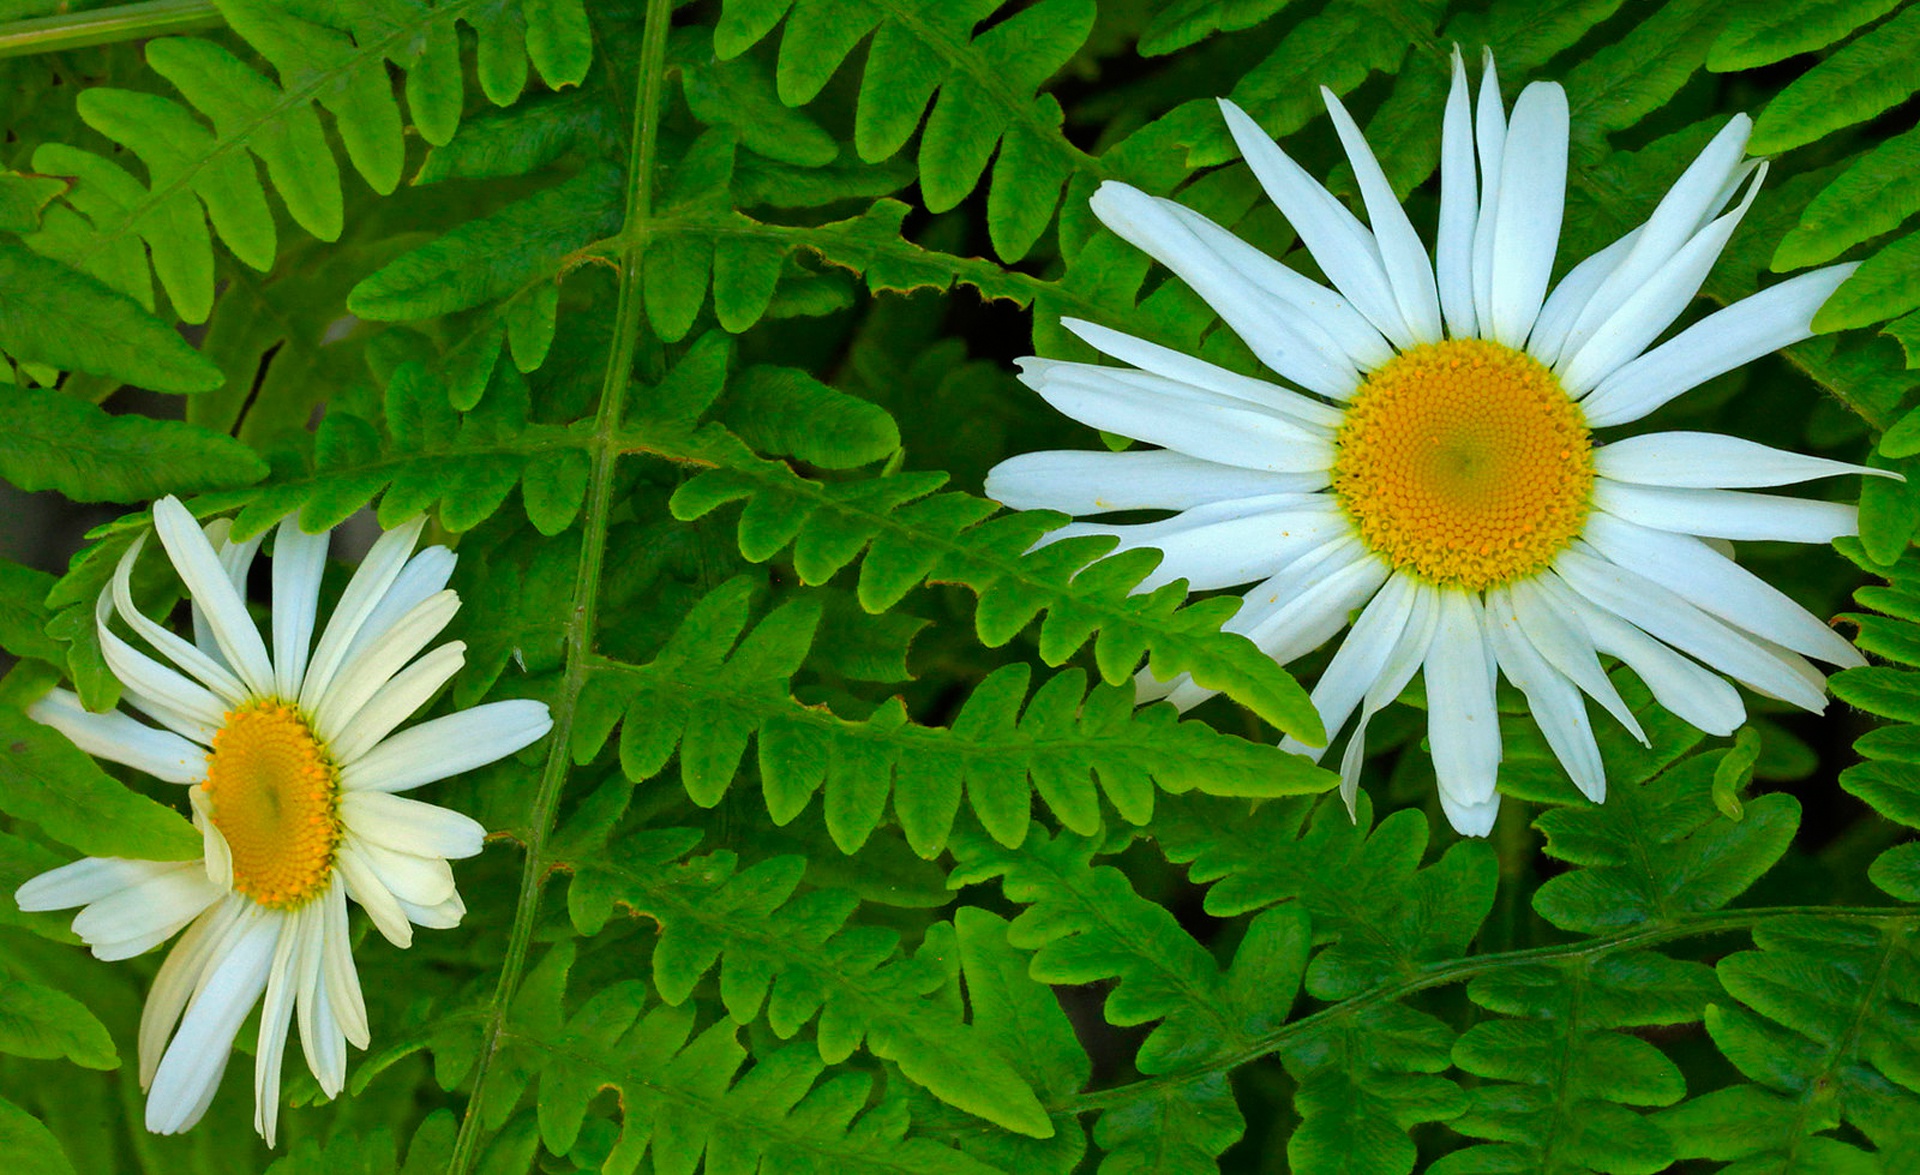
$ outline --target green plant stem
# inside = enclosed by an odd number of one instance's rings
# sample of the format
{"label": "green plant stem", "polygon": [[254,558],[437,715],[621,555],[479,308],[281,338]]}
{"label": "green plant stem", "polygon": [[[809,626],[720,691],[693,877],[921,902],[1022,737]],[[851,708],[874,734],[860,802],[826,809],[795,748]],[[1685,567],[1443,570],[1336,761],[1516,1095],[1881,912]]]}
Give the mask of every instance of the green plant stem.
{"label": "green plant stem", "polygon": [[[563,682],[553,705],[554,722],[547,759],[527,827],[526,861],[506,955],[486,1019],[470,1096],[448,1167],[449,1175],[462,1175],[473,1166],[484,1127],[481,1119],[486,1084],[529,953],[544,884],[552,865],[546,855],[558,804],[569,772],[571,734],[578,697],[588,675],[594,644],[598,588],[611,511],[614,474],[621,455],[620,428],[642,316],[641,263],[649,239],[643,234],[629,234],[629,243],[621,256],[616,322],[591,442],[592,465],[583,523],[583,542],[568,615]],[[664,94],[666,43],[672,12],[671,0],[648,0],[639,65],[639,94],[634,112],[633,147],[626,197],[625,222],[629,229],[647,222],[651,214],[651,180],[656,152],[659,112]]]}
{"label": "green plant stem", "polygon": [[30,19],[0,24],[0,58],[23,56],[221,27],[225,22],[212,0],[147,0],[147,2]]}
{"label": "green plant stem", "polygon": [[1738,932],[1784,918],[1816,918],[1920,927],[1920,911],[1913,908],[1854,908],[1809,906],[1725,910],[1679,918],[1658,925],[1574,943],[1497,953],[1435,963],[1403,980],[1377,987],[1289,1022],[1275,1030],[1247,1040],[1236,1049],[1207,1058],[1205,1063],[1177,1072],[1153,1076],[1108,1089],[1074,1095],[1048,1107],[1051,1115],[1071,1116],[1126,1104],[1160,1089],[1178,1086],[1236,1069],[1351,1016],[1398,1001],[1423,990],[1468,981],[1482,974],[1510,966],[1604,956],[1684,938]]}

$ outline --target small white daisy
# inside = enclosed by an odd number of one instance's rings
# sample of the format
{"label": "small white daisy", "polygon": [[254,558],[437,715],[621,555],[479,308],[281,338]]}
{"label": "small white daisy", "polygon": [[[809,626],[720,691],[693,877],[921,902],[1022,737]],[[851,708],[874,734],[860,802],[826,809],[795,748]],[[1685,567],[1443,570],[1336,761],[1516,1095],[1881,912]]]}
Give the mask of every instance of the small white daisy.
{"label": "small white daisy", "polygon": [[[1458,831],[1484,836],[1494,824],[1500,743],[1494,693],[1496,668],[1521,690],[1560,762],[1588,797],[1603,799],[1605,776],[1581,693],[1590,695],[1644,742],[1644,734],[1600,667],[1601,652],[1629,664],[1667,709],[1706,732],[1726,735],[1745,719],[1742,699],[1720,674],[1814,712],[1825,706],[1824,675],[1805,658],[1858,666],[1858,651],[1819,620],[1734,562],[1725,540],[1825,541],[1858,532],[1855,506],[1739,491],[1870,470],[1712,434],[1667,431],[1599,443],[1592,431],[1638,420],[1697,384],[1811,334],[1811,316],[1855,267],[1841,264],[1795,277],[1721,310],[1654,346],[1690,302],[1757,192],[1767,164],[1742,161],[1752,121],[1737,114],[1680,177],[1645,223],[1575,267],[1548,293],[1563,212],[1570,114],[1560,85],[1533,83],[1506,114],[1489,53],[1475,115],[1458,51],[1444,119],[1437,260],[1431,260],[1354,121],[1330,90],[1324,100],[1353,167],[1370,225],[1363,224],[1228,100],[1220,104],[1242,154],[1334,288],[1297,273],[1190,209],[1110,181],[1091,200],[1102,223],[1180,276],[1292,391],[1084,321],[1062,325],[1127,368],[1024,358],[1021,379],[1068,417],[1160,448],[1120,452],[1037,452],[1004,461],[989,474],[986,493],[1010,507],[1088,515],[1150,508],[1178,512],[1148,524],[1073,523],[1047,536],[1106,535],[1165,554],[1142,591],[1183,577],[1197,591],[1258,581],[1228,625],[1284,664],[1329,641],[1362,609],[1312,693],[1330,735],[1360,711],[1342,765],[1343,795],[1353,803],[1368,719],[1425,670],[1430,745],[1443,809]],[[1140,694],[1188,707],[1211,695],[1186,677],[1163,683],[1142,672]]]}
{"label": "small white daisy", "polygon": [[[465,645],[451,641],[413,660],[455,615],[459,596],[446,588],[456,557],[442,546],[412,553],[424,519],[383,534],[350,581],[310,656],[330,535],[304,535],[290,517],[278,529],[273,559],[271,649],[250,619],[241,594],[260,539],[232,543],[224,518],[202,529],[177,498],[154,506],[154,529],[191,597],[195,639],[189,642],[136,609],[129,584],[145,535],[128,550],[96,608],[99,643],[129,705],[157,726],[124,712],[88,713],[73,693],[56,689],[28,711],[90,753],[184,786],[204,842],[204,859],[164,862],[89,857],[38,876],[16,891],[22,910],[84,908],[71,926],[103,961],[135,956],[187,929],[158,972],[139,1027],[139,1052],[148,1130],[176,1134],[200,1120],[215,1093],[241,1023],[264,994],[255,1060],[256,1128],[271,1146],[276,1133],[281,1066],[290,1020],[296,1018],[308,1066],[330,1098],[344,1085],[347,1041],[365,1049],[369,1028],[348,936],[347,898],[353,898],[394,946],[408,947],[414,926],[452,928],[465,913],[447,860],[479,853],[485,829],[464,814],[396,795],[509,755],[543,736],[552,726],[545,703],[522,699],[485,704],[392,733],[461,668]],[[109,627],[115,614],[166,661],[148,656]]]}

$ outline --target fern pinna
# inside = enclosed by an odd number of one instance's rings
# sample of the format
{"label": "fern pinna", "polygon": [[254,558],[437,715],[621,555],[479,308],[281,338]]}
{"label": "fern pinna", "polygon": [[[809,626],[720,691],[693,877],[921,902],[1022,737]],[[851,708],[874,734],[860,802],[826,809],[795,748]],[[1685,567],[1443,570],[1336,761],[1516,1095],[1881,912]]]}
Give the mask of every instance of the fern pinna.
{"label": "fern pinna", "polygon": [[[1170,218],[1244,272],[1341,283],[1249,165],[1223,97],[1329,191],[1374,248],[1391,203],[1432,243],[1460,174],[1443,147],[1457,76],[1473,75],[1472,126],[1518,128],[1529,82],[1563,87],[1568,168],[1553,283],[1646,223],[1701,152],[1751,131],[1702,223],[1734,209],[1717,263],[1672,306],[1680,329],[1786,282],[1835,290],[1782,354],[1719,373],[1657,411],[1654,425],[1917,474],[1914,102],[1920,10],[1899,0],[1532,0],[1101,3],[1090,0],[192,0],[121,7],[20,0],[0,7],[0,342],[7,529],[0,587],[0,874],[8,894],[83,857],[176,868],[209,852],[177,789],[59,731],[168,721],[137,665],[215,648],[206,593],[146,548],[181,497],[267,640],[308,537],[338,527],[331,561],[302,563],[323,615],[340,606],[374,536],[425,519],[422,546],[446,546],[458,669],[417,698],[429,722],[506,700],[553,715],[544,740],[419,793],[487,829],[485,851],[452,867],[462,913],[394,948],[363,913],[341,928],[369,1031],[339,1072],[288,1058],[273,1083],[275,1146],[255,1136],[255,1020],[185,1136],[146,1131],[142,1056],[174,1029],[142,1020],[166,955],[89,959],[102,924],[0,901],[0,1157],[28,1172],[1180,1172],[1900,1172],[1920,1142],[1920,735],[1920,496],[1899,476],[1824,482],[1806,516],[1859,518],[1838,554],[1737,539],[1758,580],[1713,616],[1812,610],[1868,656],[1830,679],[1839,705],[1813,717],[1779,699],[1819,686],[1797,670],[1742,692],[1613,630],[1596,657],[1534,662],[1490,634],[1485,722],[1502,749],[1489,837],[1458,836],[1436,796],[1458,700],[1385,663],[1354,700],[1365,741],[1325,717],[1326,681],[1351,673],[1294,612],[1263,629],[1227,581],[1199,582],[1147,495],[1174,485],[1218,534],[1272,538],[1222,501],[1262,494],[1281,518],[1324,485],[1254,460],[1228,488],[1129,441],[1138,413],[1074,425],[1019,380],[1082,410],[1109,375],[1077,373],[1120,333],[1147,392],[1180,375],[1239,390],[1305,371],[1192,270],[1176,277],[1114,210]],[[1334,566],[1291,583],[1355,624]],[[1074,483],[1094,526],[1019,494]],[[1115,496],[1072,471],[1124,470]]]}

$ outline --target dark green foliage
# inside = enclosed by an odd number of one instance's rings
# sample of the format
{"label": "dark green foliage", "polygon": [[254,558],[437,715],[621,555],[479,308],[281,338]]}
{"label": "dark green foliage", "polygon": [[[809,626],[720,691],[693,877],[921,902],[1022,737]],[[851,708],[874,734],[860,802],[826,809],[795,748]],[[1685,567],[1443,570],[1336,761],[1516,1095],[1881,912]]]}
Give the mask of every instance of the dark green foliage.
{"label": "dark green foliage", "polygon": [[[1172,0],[594,0],[221,0],[194,34],[0,58],[0,391],[7,553],[1,564],[0,886],[0,1159],[11,1171],[403,1175],[599,1171],[1066,1175],[1909,1172],[1920,1149],[1920,717],[1920,374],[1916,13],[1893,0]],[[1496,53],[1507,109],[1529,81],[1560,79],[1573,119],[1560,275],[1643,220],[1707,138],[1744,109],[1772,171],[1689,319],[1813,264],[1864,262],[1818,319],[1824,334],[1689,393],[1650,425],[1729,433],[1906,473],[1862,486],[1860,538],[1840,546],[1871,577],[1844,625],[1875,662],[1832,678],[1843,707],[1823,724],[1749,697],[1750,724],[1711,740],[1661,710],[1627,669],[1609,666],[1652,746],[1594,713],[1610,794],[1596,805],[1573,789],[1517,695],[1502,693],[1501,819],[1485,841],[1454,836],[1434,801],[1421,686],[1376,716],[1354,804],[1326,795],[1336,775],[1277,743],[1325,735],[1308,695],[1327,653],[1283,667],[1222,626],[1237,595],[1137,589],[1159,556],[1087,536],[1039,546],[1062,516],[1004,511],[981,494],[984,472],[1013,453],[1100,444],[1017,383],[1011,357],[1095,358],[1058,320],[1076,316],[1270,377],[1201,298],[1095,219],[1088,198],[1110,180],[1179,199],[1305,274],[1319,272],[1239,156],[1214,99],[1230,95],[1349,207],[1364,210],[1318,89],[1348,103],[1423,239],[1431,240],[1451,52]],[[188,860],[204,851],[174,788],[90,758],[26,711],[60,677],[95,710],[141,700],[106,668],[95,603],[162,494],[246,537],[338,526],[322,611],[338,599],[372,526],[428,515],[428,540],[454,549],[464,665],[420,717],[513,697],[550,705],[553,739],[418,793],[486,824],[486,851],[454,865],[465,918],[395,951],[356,914],[351,933],[373,1039],[332,1101],[289,1049],[278,1151],[253,1145],[250,1018],[208,1119],[183,1140],[140,1129],[139,1016],[160,956],[106,965],[77,948],[66,916],[21,912],[4,894],[80,854]],[[1823,616],[1854,586],[1838,560],[1754,544],[1741,560]],[[1224,693],[1187,714],[1134,703],[1141,668]],[[182,588],[151,550],[134,575],[135,598],[186,630]],[[52,0],[0,4],[0,48],[22,15],[91,20]]]}

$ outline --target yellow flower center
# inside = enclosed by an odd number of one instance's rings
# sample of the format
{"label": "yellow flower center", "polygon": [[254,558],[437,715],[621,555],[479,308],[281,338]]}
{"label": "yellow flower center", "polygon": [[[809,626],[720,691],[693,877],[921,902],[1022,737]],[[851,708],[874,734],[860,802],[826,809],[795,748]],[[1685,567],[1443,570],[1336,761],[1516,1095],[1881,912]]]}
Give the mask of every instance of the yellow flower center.
{"label": "yellow flower center", "polygon": [[1397,567],[1438,585],[1478,590],[1538,573],[1581,532],[1589,512],[1594,474],[1590,433],[1578,408],[1546,366],[1520,351],[1487,340],[1463,339],[1416,346],[1372,372],[1355,395],[1337,435],[1331,487],[1368,547]]}
{"label": "yellow flower center", "polygon": [[260,700],[231,711],[214,737],[203,788],[210,802],[210,817],[230,848],[234,888],[265,907],[295,909],[323,892],[330,878],[341,829],[337,813],[338,771],[295,708],[276,700]]}

